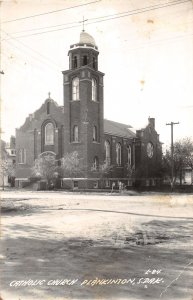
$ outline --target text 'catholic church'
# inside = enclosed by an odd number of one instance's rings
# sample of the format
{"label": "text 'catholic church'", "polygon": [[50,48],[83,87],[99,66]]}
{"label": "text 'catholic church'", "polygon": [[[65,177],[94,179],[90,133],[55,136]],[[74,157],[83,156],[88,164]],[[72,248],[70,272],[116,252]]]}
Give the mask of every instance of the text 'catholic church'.
{"label": "text 'catholic church'", "polygon": [[[84,167],[84,175],[77,174],[70,179],[75,188],[111,188],[113,182],[116,184],[121,181],[128,185],[136,184],[137,180],[142,184],[156,184],[156,181],[159,176],[158,171],[161,162],[162,152],[159,136],[155,129],[155,118],[149,118],[147,126],[141,130],[133,131],[131,126],[104,119],[103,78],[104,74],[98,70],[98,57],[99,51],[92,36],[83,31],[80,35],[80,39],[79,43],[71,45],[68,53],[69,57],[69,69],[62,72],[63,76],[64,96],[64,105],[60,106],[49,96],[40,108],[26,118],[25,123],[18,129],[16,129],[16,186],[24,186],[30,183],[32,177],[32,168],[36,159],[41,156],[48,153],[54,155],[59,162],[67,153],[76,151]],[[101,177],[101,166],[111,166],[106,174]],[[62,187],[69,187],[69,178],[61,178]]]}

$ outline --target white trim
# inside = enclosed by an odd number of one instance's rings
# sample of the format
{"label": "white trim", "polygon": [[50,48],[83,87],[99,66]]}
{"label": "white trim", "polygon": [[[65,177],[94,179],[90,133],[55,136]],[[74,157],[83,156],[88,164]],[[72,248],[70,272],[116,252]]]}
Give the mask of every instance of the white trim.
{"label": "white trim", "polygon": [[85,177],[81,178],[76,178],[72,177],[74,178],[61,178],[62,181],[68,180],[72,180],[76,181],[80,180],[84,181],[85,180],[100,180],[100,178],[83,178]]}
{"label": "white trim", "polygon": [[39,157],[45,154],[51,154],[56,156],[56,153],[52,151],[45,151],[41,153],[40,152]]}

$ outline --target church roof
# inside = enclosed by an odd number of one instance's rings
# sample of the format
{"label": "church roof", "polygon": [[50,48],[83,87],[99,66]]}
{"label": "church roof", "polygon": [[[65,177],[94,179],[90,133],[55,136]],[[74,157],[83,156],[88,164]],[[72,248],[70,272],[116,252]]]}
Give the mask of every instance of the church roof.
{"label": "church roof", "polygon": [[79,43],[82,44],[90,44],[94,46],[96,46],[96,44],[94,38],[89,34],[84,31],[83,30],[80,34],[80,39]]}
{"label": "church roof", "polygon": [[127,138],[132,138],[136,136],[134,132],[132,130],[132,126],[124,124],[109,120],[105,119],[104,120],[104,133],[107,134],[118,136],[124,137]]}

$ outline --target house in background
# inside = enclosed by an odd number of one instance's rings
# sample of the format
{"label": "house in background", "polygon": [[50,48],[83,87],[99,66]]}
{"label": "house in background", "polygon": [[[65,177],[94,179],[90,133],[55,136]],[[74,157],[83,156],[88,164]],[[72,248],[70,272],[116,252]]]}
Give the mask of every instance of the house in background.
{"label": "house in background", "polygon": [[[81,188],[86,188],[111,187],[113,182],[117,184],[120,180],[126,184],[132,185],[138,179],[141,184],[145,184],[152,185],[156,184],[157,170],[159,163],[161,163],[162,151],[159,136],[155,129],[155,118],[149,118],[147,126],[144,128],[135,132],[130,125],[123,124],[116,122],[104,119],[104,106],[103,91],[104,85],[103,81],[104,73],[98,70],[98,57],[99,53],[98,48],[93,37],[84,31],[80,35],[80,39],[78,43],[71,45],[68,53],[69,59],[69,68],[63,72],[64,101],[63,106],[59,106],[49,95],[41,107],[32,114],[28,116],[25,122],[20,128],[16,129],[16,185],[21,187],[29,183],[32,176],[31,170],[35,160],[41,155],[48,153],[53,154],[58,161],[66,154],[77,151],[85,168],[84,176],[72,179],[74,183],[74,187]],[[105,180],[100,180],[99,167],[104,163],[112,167]],[[69,187],[69,179],[63,177],[62,181],[63,187]]]}
{"label": "house in background", "polygon": [[183,179],[183,184],[192,185],[193,183],[193,171],[191,167],[187,167],[183,169],[183,175],[182,173]]}
{"label": "house in background", "polygon": [[16,156],[16,144],[15,137],[13,136],[11,136],[9,144],[1,140],[1,171],[0,182],[0,186],[12,186],[12,188],[15,184],[15,176]]}
{"label": "house in background", "polygon": [[0,141],[0,165],[1,163],[0,168],[0,184],[1,188],[3,185],[3,187],[7,185],[8,185],[8,178],[5,173],[4,170],[4,163],[6,159],[7,155],[7,153],[5,149],[6,143],[5,141],[1,140]]}

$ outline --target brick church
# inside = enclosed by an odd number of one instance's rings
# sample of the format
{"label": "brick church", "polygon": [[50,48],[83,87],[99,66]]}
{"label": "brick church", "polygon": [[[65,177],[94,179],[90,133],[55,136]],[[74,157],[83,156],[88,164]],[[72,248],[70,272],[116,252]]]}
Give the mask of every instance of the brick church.
{"label": "brick church", "polygon": [[[69,68],[63,72],[64,103],[61,107],[51,98],[50,94],[41,107],[32,114],[27,117],[25,122],[16,132],[16,185],[21,187],[29,184],[32,177],[32,168],[36,159],[41,155],[48,153],[53,154],[58,161],[68,153],[77,152],[85,167],[85,173],[80,178],[80,175],[70,179],[72,181],[75,188],[111,188],[113,182],[116,186],[121,181],[126,185],[134,185],[138,180],[141,184],[150,185],[154,185],[159,175],[159,166],[161,162],[162,152],[159,136],[155,129],[155,118],[149,118],[147,126],[135,132],[130,125],[120,123],[104,119],[104,115],[103,80],[104,74],[98,70],[98,57],[99,53],[98,48],[93,37],[83,30],[80,35],[80,39],[78,43],[71,45],[68,53],[69,59]],[[98,167],[103,164],[111,166],[108,173],[101,179],[101,175]],[[61,184],[64,188],[69,186],[69,178],[60,178]]]}

